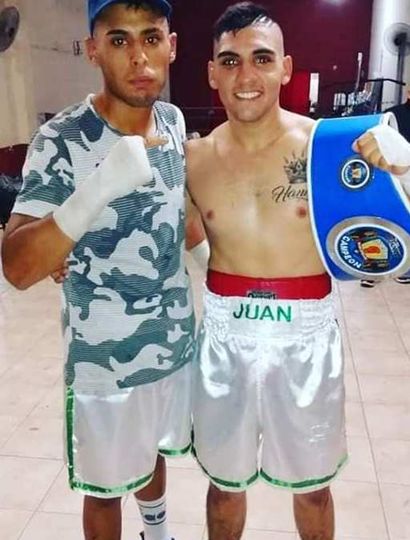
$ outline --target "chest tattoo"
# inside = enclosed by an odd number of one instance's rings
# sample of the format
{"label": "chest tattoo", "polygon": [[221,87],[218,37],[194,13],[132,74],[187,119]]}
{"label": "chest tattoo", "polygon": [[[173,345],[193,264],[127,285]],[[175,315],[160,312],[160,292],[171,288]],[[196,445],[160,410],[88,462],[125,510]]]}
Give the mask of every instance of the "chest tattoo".
{"label": "chest tattoo", "polygon": [[272,198],[275,203],[282,203],[290,201],[307,201],[308,195],[306,183],[307,179],[306,168],[307,170],[307,159],[305,153],[303,153],[299,156],[292,152],[292,156],[289,160],[286,156],[284,159],[285,161],[284,170],[287,177],[288,177],[289,183],[277,186],[272,191]]}

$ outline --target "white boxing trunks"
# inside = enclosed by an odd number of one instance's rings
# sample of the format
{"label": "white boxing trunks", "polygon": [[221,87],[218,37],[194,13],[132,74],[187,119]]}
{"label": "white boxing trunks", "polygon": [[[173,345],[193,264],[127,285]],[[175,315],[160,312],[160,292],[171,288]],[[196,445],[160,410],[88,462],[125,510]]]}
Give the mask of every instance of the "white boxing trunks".
{"label": "white boxing trunks", "polygon": [[204,299],[204,313],[199,335],[194,381],[194,452],[199,463],[213,484],[223,491],[242,491],[260,477],[271,485],[288,489],[295,493],[311,492],[327,486],[335,477],[347,460],[345,433],[343,363],[341,338],[335,316],[329,276],[325,275],[283,280],[258,280],[212,272],[208,276],[208,285]]}
{"label": "white boxing trunks", "polygon": [[180,456],[188,453],[191,446],[191,387],[192,363],[190,362],[167,377],[151,383],[130,388],[119,389],[117,394],[99,392],[90,394],[80,393],[72,388],[66,389],[66,422],[67,454],[66,459],[68,466],[70,486],[75,491],[101,498],[119,497],[128,493],[140,490],[150,482],[155,468],[158,453],[167,456]]}

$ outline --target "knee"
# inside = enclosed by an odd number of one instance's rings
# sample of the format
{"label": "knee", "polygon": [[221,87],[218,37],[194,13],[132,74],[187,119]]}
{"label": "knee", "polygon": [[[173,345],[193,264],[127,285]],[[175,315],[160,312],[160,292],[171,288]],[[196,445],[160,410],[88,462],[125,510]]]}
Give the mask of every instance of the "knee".
{"label": "knee", "polygon": [[330,488],[325,488],[320,490],[304,494],[295,495],[295,502],[301,506],[306,507],[314,507],[321,508],[326,506],[331,498]]}
{"label": "knee", "polygon": [[84,506],[89,508],[93,508],[96,510],[100,510],[113,509],[118,506],[119,506],[121,502],[121,498],[112,498],[106,499],[89,496],[85,496],[84,501]]}
{"label": "knee", "polygon": [[237,492],[223,491],[221,490],[213,484],[210,484],[208,494],[208,501],[214,504],[224,506],[231,505],[237,505],[245,499],[246,495],[245,491]]}

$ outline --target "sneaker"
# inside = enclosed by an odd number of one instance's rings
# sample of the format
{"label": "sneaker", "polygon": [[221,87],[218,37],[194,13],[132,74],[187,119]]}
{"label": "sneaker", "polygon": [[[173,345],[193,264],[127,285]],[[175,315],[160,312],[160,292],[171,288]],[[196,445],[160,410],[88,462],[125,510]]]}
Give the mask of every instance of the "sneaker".
{"label": "sneaker", "polygon": [[410,276],[402,276],[395,278],[395,280],[397,283],[404,284],[409,284],[410,282]]}
{"label": "sneaker", "polygon": [[376,282],[375,280],[366,279],[362,279],[360,282],[360,286],[366,288],[372,288],[375,286]]}

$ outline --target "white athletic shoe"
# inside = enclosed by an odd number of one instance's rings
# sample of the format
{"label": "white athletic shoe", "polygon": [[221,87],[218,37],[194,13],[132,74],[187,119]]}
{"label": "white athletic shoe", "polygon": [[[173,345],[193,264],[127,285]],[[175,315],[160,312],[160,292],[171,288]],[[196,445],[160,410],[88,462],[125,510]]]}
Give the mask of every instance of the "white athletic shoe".
{"label": "white athletic shoe", "polygon": [[360,286],[366,288],[372,288],[375,286],[376,282],[375,280],[366,279],[362,279],[360,282]]}
{"label": "white athletic shoe", "polygon": [[[140,536],[141,540],[144,540],[144,532],[140,532]],[[173,538],[171,538],[171,540],[176,540]]]}
{"label": "white athletic shoe", "polygon": [[410,276],[402,276],[395,278],[395,280],[397,283],[404,284],[409,284],[410,282]]}

